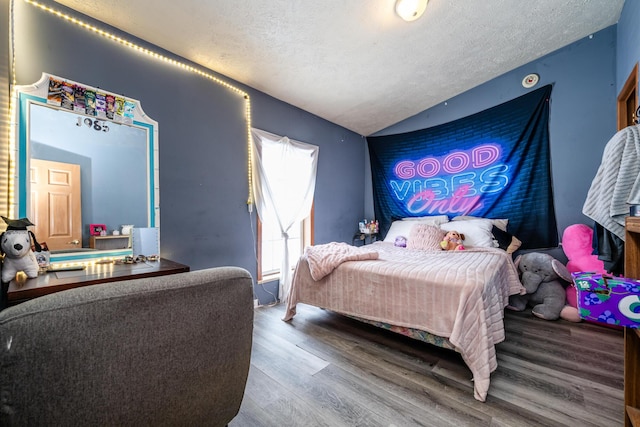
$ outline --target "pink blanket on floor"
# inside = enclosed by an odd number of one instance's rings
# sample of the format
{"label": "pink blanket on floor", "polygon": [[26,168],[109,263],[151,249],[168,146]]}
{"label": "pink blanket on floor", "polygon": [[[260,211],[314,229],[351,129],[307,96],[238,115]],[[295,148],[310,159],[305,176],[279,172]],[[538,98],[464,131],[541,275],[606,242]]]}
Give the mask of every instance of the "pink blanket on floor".
{"label": "pink blanket on floor", "polygon": [[320,280],[332,272],[338,266],[344,262],[348,261],[367,260],[373,260],[378,259],[378,252],[362,247],[357,247],[344,243],[333,242],[325,244],[307,247],[304,254],[308,262],[311,276],[315,280]]}

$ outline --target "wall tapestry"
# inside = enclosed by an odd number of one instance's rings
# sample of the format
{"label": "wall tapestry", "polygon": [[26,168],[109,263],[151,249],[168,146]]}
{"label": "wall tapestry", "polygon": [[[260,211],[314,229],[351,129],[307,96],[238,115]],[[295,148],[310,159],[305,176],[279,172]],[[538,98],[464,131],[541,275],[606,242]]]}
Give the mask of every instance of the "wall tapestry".
{"label": "wall tapestry", "polygon": [[465,118],[430,128],[401,134],[373,137],[367,137],[370,155],[375,215],[379,222],[382,235],[386,234],[391,222],[402,217],[446,214],[450,217],[465,215],[509,219],[509,232],[523,241],[522,249],[558,247],[558,239],[552,190],[548,125],[551,84],[515,99]]}

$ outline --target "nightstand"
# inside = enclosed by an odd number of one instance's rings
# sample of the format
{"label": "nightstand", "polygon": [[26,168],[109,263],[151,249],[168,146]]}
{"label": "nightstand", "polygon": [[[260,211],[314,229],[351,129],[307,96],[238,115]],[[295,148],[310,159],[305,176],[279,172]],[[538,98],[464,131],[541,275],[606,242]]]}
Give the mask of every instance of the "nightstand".
{"label": "nightstand", "polygon": [[356,246],[356,242],[361,241],[363,245],[369,244],[374,242],[378,240],[377,239],[378,233],[367,233],[359,232],[359,231],[354,234],[352,242],[352,245]]}

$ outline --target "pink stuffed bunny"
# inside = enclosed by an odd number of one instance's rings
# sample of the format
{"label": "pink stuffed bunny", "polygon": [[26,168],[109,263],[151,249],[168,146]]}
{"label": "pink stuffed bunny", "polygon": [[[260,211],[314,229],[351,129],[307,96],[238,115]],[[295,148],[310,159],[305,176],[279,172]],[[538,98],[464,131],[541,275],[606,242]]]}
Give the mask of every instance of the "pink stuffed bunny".
{"label": "pink stuffed bunny", "polygon": [[[597,256],[592,254],[593,250],[592,245],[593,229],[584,224],[574,224],[567,227],[563,233],[562,240],[562,248],[568,260],[566,267],[570,273],[577,272],[583,272],[606,273],[603,261],[599,260]],[[561,313],[561,317],[566,320],[577,322],[581,321],[578,311],[577,304],[577,291],[574,284],[566,287],[566,293],[567,305]]]}
{"label": "pink stuffed bunny", "polygon": [[570,273],[580,271],[587,271],[599,273],[605,273],[604,265],[603,261],[599,260],[597,256],[592,254],[593,250],[592,245],[593,229],[584,224],[575,224],[567,227],[564,232],[562,238],[562,247],[567,258],[569,260],[566,266]]}

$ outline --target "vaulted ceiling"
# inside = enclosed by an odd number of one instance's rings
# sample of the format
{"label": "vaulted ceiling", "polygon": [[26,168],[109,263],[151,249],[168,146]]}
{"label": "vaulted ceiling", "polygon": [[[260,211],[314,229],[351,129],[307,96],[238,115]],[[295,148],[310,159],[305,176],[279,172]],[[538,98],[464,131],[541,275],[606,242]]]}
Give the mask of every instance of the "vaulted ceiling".
{"label": "vaulted ceiling", "polygon": [[625,0],[430,0],[424,15],[416,21],[406,23],[394,13],[395,0],[128,0],[56,0],[57,2],[118,28],[210,69],[360,134],[368,135],[414,115],[478,85],[616,23]]}

